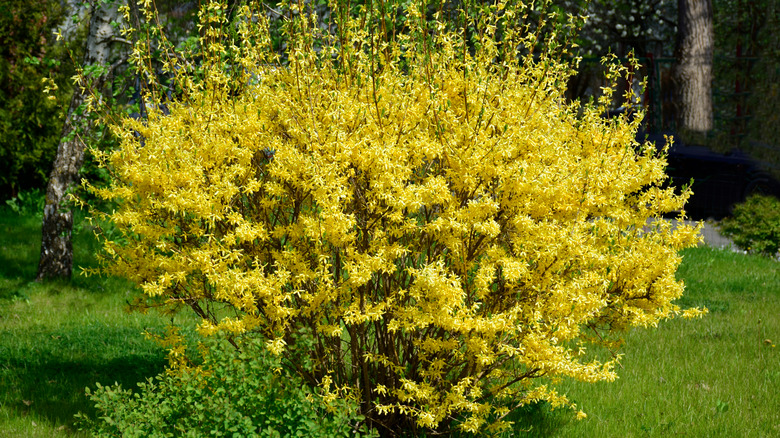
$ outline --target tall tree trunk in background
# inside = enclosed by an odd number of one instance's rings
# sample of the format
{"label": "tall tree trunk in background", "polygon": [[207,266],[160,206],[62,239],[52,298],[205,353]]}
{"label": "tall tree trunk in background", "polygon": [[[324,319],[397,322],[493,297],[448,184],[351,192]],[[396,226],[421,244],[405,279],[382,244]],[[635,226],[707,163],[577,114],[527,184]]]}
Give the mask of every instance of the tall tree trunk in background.
{"label": "tall tree trunk in background", "polygon": [[[53,167],[47,187],[42,226],[42,245],[37,277],[38,281],[49,278],[68,278],[72,275],[73,256],[72,239],[73,215],[72,208],[67,204],[69,191],[73,188],[84,159],[84,144],[77,134],[79,130],[86,127],[89,116],[79,108],[84,102],[89,92],[76,85],[69,107]],[[84,67],[92,65],[105,65],[109,60],[111,53],[111,37],[115,33],[111,23],[117,19],[117,6],[95,2],[90,11],[90,21],[83,62]]]}
{"label": "tall tree trunk in background", "polygon": [[712,0],[678,0],[678,24],[676,56],[677,64],[675,71],[678,99],[678,129],[694,133],[705,133],[713,128],[712,80],[714,41],[714,18]]}

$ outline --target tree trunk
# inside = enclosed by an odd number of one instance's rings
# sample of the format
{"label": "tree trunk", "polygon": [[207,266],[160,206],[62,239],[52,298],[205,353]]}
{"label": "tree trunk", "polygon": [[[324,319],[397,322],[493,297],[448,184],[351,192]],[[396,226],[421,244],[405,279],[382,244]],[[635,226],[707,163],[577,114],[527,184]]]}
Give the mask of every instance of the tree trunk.
{"label": "tree trunk", "polygon": [[[50,278],[71,278],[73,259],[72,240],[73,213],[68,201],[68,194],[72,189],[84,160],[84,144],[79,135],[80,130],[87,129],[89,116],[83,109],[79,109],[90,91],[76,85],[70,104],[64,125],[53,168],[48,183],[42,225],[42,245],[37,277],[38,281]],[[111,24],[117,17],[116,6],[101,4],[91,7],[91,15],[83,62],[83,66],[107,64],[111,53],[111,36],[115,33]],[[101,78],[96,78],[96,87],[100,87]]]}
{"label": "tree trunk", "polygon": [[678,96],[678,130],[696,133],[705,133],[713,128],[712,80],[714,33],[712,0],[678,0],[678,31],[676,55],[677,61],[675,72]]}
{"label": "tree trunk", "polygon": [[78,34],[80,29],[83,29],[82,25],[89,15],[90,11],[90,5],[86,2],[82,0],[61,0],[60,2],[65,12],[65,17],[58,29],[59,32],[62,36],[63,40],[70,41]]}

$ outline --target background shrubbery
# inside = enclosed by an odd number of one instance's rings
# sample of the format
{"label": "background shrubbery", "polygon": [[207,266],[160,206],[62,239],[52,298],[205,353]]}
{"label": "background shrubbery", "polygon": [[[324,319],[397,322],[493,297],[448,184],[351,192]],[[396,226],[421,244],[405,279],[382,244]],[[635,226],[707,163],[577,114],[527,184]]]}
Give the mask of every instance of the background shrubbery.
{"label": "background shrubbery", "polygon": [[[68,49],[75,49],[77,57],[83,36],[77,35],[68,43],[54,44],[52,40],[54,31],[64,18],[64,12],[59,2],[45,1],[7,0],[2,3],[0,18],[0,199],[7,199],[14,196],[21,190],[44,187],[52,165],[72,87],[70,79],[74,72],[74,67],[69,57]],[[43,89],[57,87],[47,95]]]}
{"label": "background shrubbery", "polygon": [[746,250],[773,256],[777,255],[780,248],[780,201],[773,196],[759,195],[751,195],[744,204],[735,205],[732,217],[727,218],[721,222],[721,230],[723,234],[733,239],[736,245]]}
{"label": "background shrubbery", "polygon": [[6,200],[5,203],[9,208],[10,210],[19,215],[39,215],[42,213],[45,202],[45,197],[42,190],[37,188],[24,191],[18,192],[14,198]]}

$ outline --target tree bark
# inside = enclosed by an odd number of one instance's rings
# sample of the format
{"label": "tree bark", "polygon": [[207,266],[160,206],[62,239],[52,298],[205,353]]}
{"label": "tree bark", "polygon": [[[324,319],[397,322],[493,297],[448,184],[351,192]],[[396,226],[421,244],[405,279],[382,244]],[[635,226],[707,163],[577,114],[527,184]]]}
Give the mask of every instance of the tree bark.
{"label": "tree bark", "polygon": [[677,65],[675,71],[678,99],[678,130],[698,133],[705,133],[713,129],[712,77],[714,41],[713,9],[712,0],[678,0]]}
{"label": "tree bark", "polygon": [[63,40],[70,41],[75,37],[90,12],[90,5],[82,0],[61,0],[60,2],[66,12],[64,20],[58,29],[59,32],[62,36]]}
{"label": "tree bark", "polygon": [[[42,245],[37,277],[38,281],[51,278],[70,278],[72,274],[73,256],[72,240],[73,214],[72,209],[68,202],[68,194],[73,188],[84,160],[84,143],[78,134],[81,129],[86,129],[90,117],[81,107],[90,91],[76,85],[68,110],[54,164],[47,187],[42,226]],[[111,23],[117,19],[117,6],[104,4],[93,4],[90,11],[90,21],[83,62],[82,66],[106,65],[111,55],[111,38],[114,32]],[[102,77],[97,79],[95,84],[99,89]]]}

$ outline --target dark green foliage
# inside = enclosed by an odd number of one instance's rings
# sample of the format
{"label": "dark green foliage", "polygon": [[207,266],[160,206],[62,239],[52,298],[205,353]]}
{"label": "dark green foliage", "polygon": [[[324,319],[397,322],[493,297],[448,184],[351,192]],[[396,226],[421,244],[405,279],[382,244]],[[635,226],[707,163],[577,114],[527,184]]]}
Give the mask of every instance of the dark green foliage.
{"label": "dark green foliage", "polygon": [[780,23],[780,4],[775,0],[754,0],[748,1],[714,0],[716,53],[714,69],[714,78],[716,121],[722,125],[720,135],[729,138],[728,147],[736,146],[767,162],[777,165],[780,161],[780,100],[778,96],[780,89],[780,34],[777,30]]}
{"label": "dark green foliage", "polygon": [[134,393],[117,385],[109,387],[99,385],[94,392],[87,391],[98,411],[97,420],[80,415],[81,427],[100,437],[181,437],[220,436],[243,437],[255,436],[272,437],[347,437],[368,435],[360,426],[362,419],[357,413],[357,406],[341,400],[333,401],[332,410],[327,410],[323,401],[303,385],[300,380],[281,369],[279,359],[267,354],[259,341],[247,341],[239,352],[228,343],[209,343],[208,352],[204,348],[203,364],[199,371],[192,370],[179,373],[164,373],[139,385],[139,391]]}
{"label": "dark green foliage", "polygon": [[[5,0],[2,5],[3,10],[0,14],[0,200],[14,197],[18,191],[33,188],[43,188],[51,166],[61,132],[62,120],[70,99],[70,77],[74,71],[68,55],[68,45],[55,43],[53,33],[63,18],[63,12],[59,1]],[[43,92],[47,85],[43,83],[44,78],[51,78],[58,87],[48,95]],[[75,40],[67,43],[74,45],[79,43]]]}
{"label": "dark green foliage", "polygon": [[741,248],[750,251],[772,256],[776,255],[780,249],[780,200],[772,196],[752,195],[742,204],[736,206],[732,217],[725,219],[721,224],[721,232],[731,238]]}
{"label": "dark green foliage", "polygon": [[44,191],[38,188],[36,188],[17,193],[15,198],[9,199],[5,201],[6,204],[11,211],[21,216],[34,216],[39,217],[42,213],[45,203],[45,195]]}

